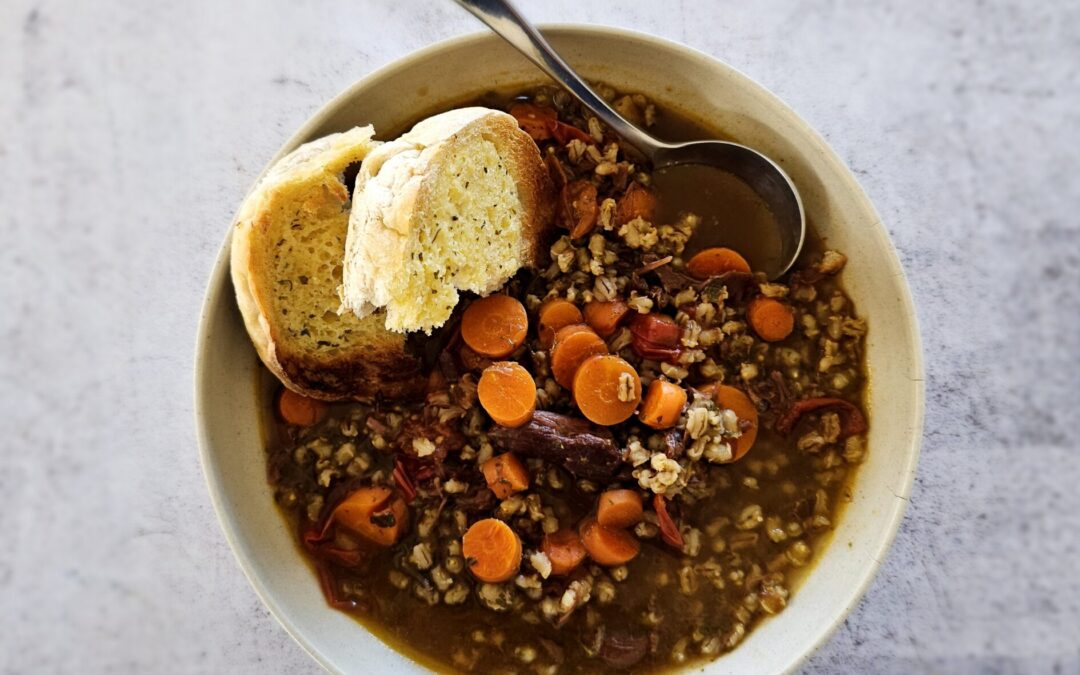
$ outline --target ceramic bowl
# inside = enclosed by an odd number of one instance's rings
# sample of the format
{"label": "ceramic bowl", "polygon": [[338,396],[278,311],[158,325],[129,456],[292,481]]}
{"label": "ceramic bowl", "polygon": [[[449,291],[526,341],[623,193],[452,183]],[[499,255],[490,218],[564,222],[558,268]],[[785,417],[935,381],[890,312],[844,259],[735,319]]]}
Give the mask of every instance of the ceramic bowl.
{"label": "ceramic bowl", "polygon": [[[711,123],[778,161],[799,186],[809,217],[831,246],[848,254],[845,287],[870,326],[866,344],[869,371],[870,452],[854,483],[854,498],[841,515],[831,542],[821,553],[784,612],[761,623],[735,651],[704,667],[707,672],[778,673],[793,670],[838,627],[863,594],[884,559],[900,523],[912,483],[921,437],[924,392],[919,338],[909,288],[882,221],[851,172],[818,134],[773,94],[733,68],[690,48],[643,34],[598,27],[556,26],[544,31],[558,51],[588,79],[605,81],[617,89],[644,93],[662,104]],[[229,240],[227,234],[209,282],[198,333],[195,382],[196,420],[202,462],[212,499],[227,538],[254,589],[289,633],[329,671],[347,673],[423,671],[424,667],[384,644],[347,615],[327,607],[313,573],[299,552],[266,484],[256,357],[237,310],[228,272]],[[377,130],[390,130],[493,89],[524,87],[545,81],[538,71],[495,36],[484,33],[446,41],[413,54],[367,76],[325,105],[285,143],[273,161],[306,140],[359,124],[373,123]]]}

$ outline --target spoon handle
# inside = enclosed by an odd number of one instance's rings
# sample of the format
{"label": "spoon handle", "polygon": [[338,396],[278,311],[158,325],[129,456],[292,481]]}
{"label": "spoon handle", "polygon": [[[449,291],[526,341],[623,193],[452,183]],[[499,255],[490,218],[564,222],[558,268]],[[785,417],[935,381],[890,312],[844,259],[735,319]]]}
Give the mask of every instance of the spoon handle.
{"label": "spoon handle", "polygon": [[661,143],[623,118],[585,83],[583,79],[563,60],[539,33],[508,0],[455,0],[514,47],[562,86],[626,142],[653,160]]}

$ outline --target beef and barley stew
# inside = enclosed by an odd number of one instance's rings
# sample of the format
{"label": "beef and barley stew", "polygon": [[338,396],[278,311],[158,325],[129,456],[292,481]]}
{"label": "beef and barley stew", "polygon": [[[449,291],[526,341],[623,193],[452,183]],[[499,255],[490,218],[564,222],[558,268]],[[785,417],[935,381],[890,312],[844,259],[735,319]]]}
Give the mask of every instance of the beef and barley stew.
{"label": "beef and barley stew", "polygon": [[[269,477],[332,606],[354,614],[387,641],[436,669],[472,672],[571,673],[615,670],[660,671],[712,658],[735,648],[762,618],[782,611],[791,599],[793,574],[810,563],[845,498],[849,475],[865,456],[863,342],[866,326],[839,284],[845,256],[816,244],[784,279],[769,281],[731,247],[698,245],[699,215],[679,207],[680,195],[694,193],[693,184],[668,189],[621,151],[613,136],[560,91],[541,89],[500,102],[539,145],[559,194],[557,235],[546,269],[519,273],[496,295],[461,302],[450,322],[420,345],[432,365],[425,401],[409,404],[324,404],[282,390],[273,402],[277,424],[268,452]],[[624,115],[669,137],[686,134],[686,124],[640,96],[606,91]]]}

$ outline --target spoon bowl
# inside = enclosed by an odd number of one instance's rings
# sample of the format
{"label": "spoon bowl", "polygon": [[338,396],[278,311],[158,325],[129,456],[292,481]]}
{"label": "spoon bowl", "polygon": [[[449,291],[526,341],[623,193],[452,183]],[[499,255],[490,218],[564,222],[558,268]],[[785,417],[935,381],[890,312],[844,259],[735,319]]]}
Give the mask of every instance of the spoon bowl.
{"label": "spoon bowl", "polygon": [[[803,205],[798,191],[789,176],[774,162],[766,156],[743,145],[722,141],[697,141],[681,144],[663,144],[653,157],[654,173],[668,174],[667,181],[683,167],[708,167],[735,177],[746,185],[759,197],[765,208],[760,210],[766,216],[753,222],[729,223],[727,229],[737,230],[728,234],[731,243],[745,242],[743,246],[735,246],[751,261],[753,268],[764,271],[772,280],[788,271],[798,257],[804,243],[806,227]],[[706,219],[725,206],[719,203],[701,204],[694,212]],[[718,184],[723,182],[723,177],[717,175],[712,182]],[[755,231],[737,231],[743,228],[756,228]]]}
{"label": "spoon bowl", "polygon": [[[592,112],[628,145],[653,164],[654,173],[686,166],[709,167],[738,179],[757,195],[769,217],[755,219],[756,223],[720,222],[721,229],[756,227],[766,231],[732,233],[732,240],[756,242],[752,249],[740,251],[748,258],[753,268],[764,271],[772,280],[789,270],[799,255],[805,238],[806,224],[802,201],[792,180],[776,162],[751,148],[730,142],[711,140],[673,144],[656,139],[621,116],[574,71],[508,0],[456,0],[464,7],[551,77]],[[704,204],[709,210],[722,209],[722,204]],[[716,213],[697,213],[707,218]]]}

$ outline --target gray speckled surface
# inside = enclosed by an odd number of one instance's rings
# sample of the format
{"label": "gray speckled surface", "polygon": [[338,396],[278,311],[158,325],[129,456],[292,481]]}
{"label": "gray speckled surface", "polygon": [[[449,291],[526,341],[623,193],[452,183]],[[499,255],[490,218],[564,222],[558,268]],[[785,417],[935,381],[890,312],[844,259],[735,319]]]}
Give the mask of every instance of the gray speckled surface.
{"label": "gray speckled surface", "polygon": [[[449,2],[247,2],[133,3],[5,0],[0,6],[0,383],[4,440],[0,447],[0,672],[312,672],[317,668],[270,617],[246,583],[215,521],[197,461],[192,420],[192,351],[203,286],[231,214],[257,172],[287,135],[324,101],[367,71],[439,39],[479,28]],[[604,23],[645,30],[689,44],[732,63],[778,93],[827,138],[859,176],[887,223],[909,273],[923,328],[929,393],[924,451],[908,515],[880,576],[841,630],[808,664],[806,672],[1080,672],[1080,436],[1076,427],[1080,369],[1080,5],[1071,0],[1044,2],[677,2],[523,2],[535,20]]]}

